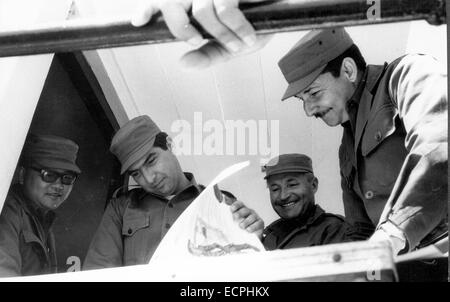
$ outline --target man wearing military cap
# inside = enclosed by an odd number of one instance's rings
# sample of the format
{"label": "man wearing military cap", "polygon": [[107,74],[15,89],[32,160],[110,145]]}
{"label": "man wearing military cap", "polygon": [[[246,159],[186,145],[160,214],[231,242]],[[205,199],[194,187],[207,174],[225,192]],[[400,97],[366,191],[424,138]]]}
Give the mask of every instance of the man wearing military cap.
{"label": "man wearing military cap", "polygon": [[343,217],[325,212],[319,205],[315,204],[315,194],[318,189],[318,179],[314,176],[311,159],[307,156],[302,154],[284,154],[271,160],[264,168],[266,173],[265,177],[270,194],[271,205],[280,218],[264,229],[262,238],[262,242],[267,250],[294,248],[313,246],[363,239],[354,232],[352,227],[345,222]]}
{"label": "man wearing military cap", "polygon": [[78,145],[69,139],[50,135],[36,135],[30,134],[25,143],[19,163],[19,183],[12,186],[5,201],[0,218],[0,277],[55,273],[57,268],[54,237],[51,227],[55,217],[54,210],[60,206],[69,196],[77,177],[81,171],[76,162],[78,150]]}
{"label": "man wearing military cap", "polygon": [[[134,179],[140,187],[132,190],[121,196],[111,200],[104,214],[99,227],[92,241],[82,269],[92,269],[143,264],[148,263],[158,245],[169,229],[181,214],[200,193],[201,188],[196,182],[193,174],[183,172],[176,156],[172,153],[171,140],[148,116],[144,115],[135,118],[126,123],[113,137],[110,150],[117,156],[121,163],[121,173],[128,172]],[[240,202],[235,202],[230,208],[232,212],[239,216],[238,221],[242,223],[241,227],[251,231],[262,232],[263,222],[254,212],[246,207]]]}
{"label": "man wearing military cap", "polygon": [[329,126],[341,125],[344,131],[339,153],[345,214],[348,221],[375,240],[388,240],[392,245],[394,254],[403,253],[426,246],[448,236],[447,203],[447,75],[435,59],[425,55],[411,54],[400,57],[389,64],[379,65],[367,65],[358,48],[343,27],[310,31],[279,62],[279,66],[288,83],[288,87],[282,99],[294,96],[300,101],[307,116],[320,118]]}

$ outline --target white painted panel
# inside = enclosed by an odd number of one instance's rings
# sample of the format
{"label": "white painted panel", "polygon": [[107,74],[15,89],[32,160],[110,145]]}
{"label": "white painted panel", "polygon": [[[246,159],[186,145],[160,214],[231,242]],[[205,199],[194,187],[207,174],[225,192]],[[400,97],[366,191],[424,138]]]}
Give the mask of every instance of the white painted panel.
{"label": "white painted panel", "polygon": [[349,34],[360,49],[368,64],[382,64],[385,62],[390,62],[402,55],[405,54],[408,38],[410,31],[411,22],[403,22],[399,23],[395,23],[375,25],[359,26],[346,28]]}
{"label": "white painted panel", "polygon": [[133,113],[136,114],[137,108],[128,89],[126,89],[126,84],[120,72],[112,50],[101,50],[99,51],[93,50],[91,51],[84,51],[83,54],[88,62],[100,85],[107,101],[118,122],[119,125],[123,125],[129,120],[128,115]]}
{"label": "white painted panel", "polygon": [[96,1],[88,0],[74,0],[79,11],[83,13],[83,17],[96,17],[98,16],[108,18],[128,18],[132,15],[137,11],[137,5],[140,0],[94,0]]}
{"label": "white painted panel", "polygon": [[422,53],[431,55],[435,57],[440,62],[442,62],[442,66],[447,66],[448,55],[447,48],[447,28],[446,24],[439,26],[431,26],[425,21],[418,21],[411,24],[411,29],[407,41],[406,52],[411,53]]}

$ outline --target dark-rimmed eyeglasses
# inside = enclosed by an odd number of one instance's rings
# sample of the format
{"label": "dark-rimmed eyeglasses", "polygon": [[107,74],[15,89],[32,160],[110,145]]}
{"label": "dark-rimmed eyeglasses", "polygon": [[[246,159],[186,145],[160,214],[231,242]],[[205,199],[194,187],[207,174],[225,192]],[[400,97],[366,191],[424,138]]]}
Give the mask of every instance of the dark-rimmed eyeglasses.
{"label": "dark-rimmed eyeglasses", "polygon": [[54,183],[59,179],[61,179],[61,183],[65,185],[72,185],[76,180],[78,175],[74,173],[60,173],[53,171],[50,170],[31,167],[31,169],[36,170],[34,171],[40,172],[41,179],[45,182],[48,183]]}

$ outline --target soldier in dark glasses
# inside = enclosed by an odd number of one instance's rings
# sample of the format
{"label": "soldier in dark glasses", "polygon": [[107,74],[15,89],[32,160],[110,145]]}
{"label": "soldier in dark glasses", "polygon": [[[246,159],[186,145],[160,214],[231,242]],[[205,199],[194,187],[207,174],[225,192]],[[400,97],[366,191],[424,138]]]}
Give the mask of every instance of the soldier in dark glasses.
{"label": "soldier in dark glasses", "polygon": [[55,217],[54,210],[60,206],[69,196],[76,180],[81,171],[76,162],[78,145],[69,139],[47,135],[30,135],[26,141],[21,155],[19,173],[19,183],[12,186],[5,201],[0,218],[0,277],[43,274],[56,272],[56,263],[55,242],[51,227]]}

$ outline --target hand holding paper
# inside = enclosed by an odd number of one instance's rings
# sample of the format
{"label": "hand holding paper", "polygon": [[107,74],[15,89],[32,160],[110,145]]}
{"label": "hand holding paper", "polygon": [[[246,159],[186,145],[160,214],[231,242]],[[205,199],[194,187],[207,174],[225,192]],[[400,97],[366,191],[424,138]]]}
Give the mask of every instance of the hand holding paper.
{"label": "hand holding paper", "polygon": [[221,256],[231,254],[246,253],[265,250],[257,234],[262,233],[263,225],[262,219],[252,210],[248,208],[241,202],[217,194],[218,188],[214,189],[216,184],[243,168],[248,166],[249,162],[244,162],[232,166],[226,169],[215,178],[180,216],[161,242],[151,259],[150,264],[167,264],[177,270],[177,265],[191,261],[193,257],[206,256]]}

